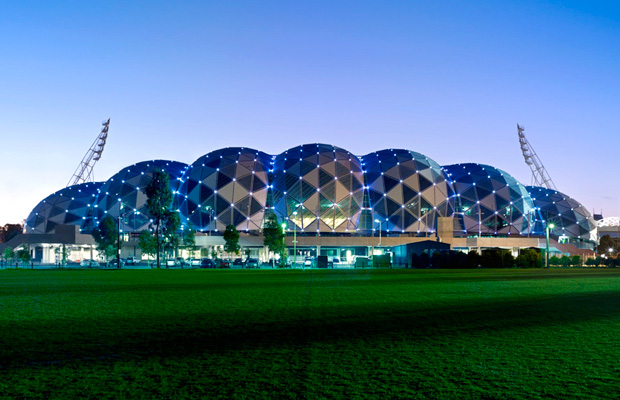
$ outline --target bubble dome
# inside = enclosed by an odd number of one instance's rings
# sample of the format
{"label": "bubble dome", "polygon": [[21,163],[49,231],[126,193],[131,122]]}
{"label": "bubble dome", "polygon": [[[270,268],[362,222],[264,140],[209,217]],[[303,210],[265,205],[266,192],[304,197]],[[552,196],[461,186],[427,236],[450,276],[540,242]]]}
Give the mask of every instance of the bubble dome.
{"label": "bubble dome", "polygon": [[232,147],[213,151],[199,158],[189,166],[183,177],[174,201],[174,207],[179,210],[183,223],[201,231],[210,230],[224,230],[230,223],[240,230],[261,230],[269,189],[269,171],[271,167],[272,156],[257,150],[240,147]]}
{"label": "bubble dome", "polygon": [[387,149],[368,154],[361,157],[363,165],[370,206],[374,214],[373,220],[377,219],[385,225],[381,228],[390,231],[413,232],[434,232],[437,217],[450,217],[454,210],[454,192],[451,182],[447,181],[442,168],[433,160],[419,153],[402,149]]}
{"label": "bubble dome", "polygon": [[447,165],[443,167],[448,177],[452,181],[456,196],[456,209],[455,216],[458,221],[462,233],[468,235],[526,235],[534,232],[534,224],[537,217],[536,208],[525,187],[507,172],[488,165],[471,163]]}
{"label": "bubble dome", "polygon": [[288,220],[290,225],[294,224],[299,231],[349,232],[357,229],[362,208],[364,193],[364,178],[360,159],[346,150],[329,144],[305,144],[290,149],[276,156],[273,167],[273,203],[276,214]]}

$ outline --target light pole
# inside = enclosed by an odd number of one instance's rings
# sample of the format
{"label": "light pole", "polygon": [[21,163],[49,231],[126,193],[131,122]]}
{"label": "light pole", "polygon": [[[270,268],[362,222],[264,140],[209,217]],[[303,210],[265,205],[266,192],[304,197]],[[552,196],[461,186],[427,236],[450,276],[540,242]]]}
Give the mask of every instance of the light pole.
{"label": "light pole", "polygon": [[549,266],[549,230],[554,228],[554,224],[550,223],[546,223],[546,249],[545,260],[546,258],[545,267],[548,268]]}
{"label": "light pole", "polygon": [[376,221],[374,222],[379,223],[379,240],[378,247],[381,247],[381,233],[382,221],[381,221],[377,219],[374,220]]}
{"label": "light pole", "polygon": [[210,215],[209,223],[208,228],[209,226],[208,232],[208,236],[211,236],[212,227],[214,212],[213,208],[211,206],[207,206],[207,208],[209,211],[209,217]]}
{"label": "light pole", "polygon": [[[294,227],[294,238],[293,242],[294,248],[294,254],[293,267],[296,267],[296,243],[297,245],[296,236],[296,219],[295,217],[293,221]],[[294,211],[292,215],[296,217],[298,211]]]}
{"label": "light pole", "polygon": [[117,268],[121,269],[121,262],[120,258],[121,252],[121,232],[122,234],[121,226],[122,218],[124,217],[123,210],[123,203],[119,201],[119,215],[117,221],[118,226],[117,247],[116,262],[117,260]]}
{"label": "light pole", "polygon": [[[284,240],[284,245],[286,249],[286,244],[285,245],[286,237],[286,229],[287,225],[286,222],[284,222],[281,224],[284,235],[285,236],[283,240]],[[284,260],[281,260],[281,264],[280,264],[281,266],[283,261],[284,262],[287,261],[283,259]],[[282,253],[282,258],[284,258],[284,256]],[[287,250],[287,255],[288,253],[288,249],[285,250]]]}

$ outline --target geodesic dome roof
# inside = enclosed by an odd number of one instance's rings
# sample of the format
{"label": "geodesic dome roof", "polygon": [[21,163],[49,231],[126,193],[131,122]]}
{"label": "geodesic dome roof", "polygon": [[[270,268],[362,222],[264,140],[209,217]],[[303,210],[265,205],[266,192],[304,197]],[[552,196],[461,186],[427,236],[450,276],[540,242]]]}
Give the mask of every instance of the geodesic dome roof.
{"label": "geodesic dome roof", "polygon": [[88,211],[95,200],[98,189],[104,182],[91,182],[71,186],[64,188],[50,195],[40,202],[30,213],[25,222],[25,231],[29,234],[46,234],[55,233],[55,229],[57,225],[81,225],[86,217]]}
{"label": "geodesic dome roof", "polygon": [[294,223],[300,231],[311,231],[337,232],[356,231],[363,203],[364,179],[360,160],[354,155],[344,149],[329,144],[306,144],[289,149],[275,157],[273,172],[273,204],[277,214],[288,219],[291,229]]}
{"label": "geodesic dome roof", "polygon": [[182,223],[190,224],[197,230],[224,230],[228,224],[235,225],[238,230],[261,230],[263,217],[267,203],[269,184],[268,174],[271,167],[272,156],[254,149],[233,147],[216,150],[199,158],[189,166],[183,177],[173,204],[180,211]]}
{"label": "geodesic dome roof", "polygon": [[147,199],[145,188],[151,182],[154,171],[164,171],[170,176],[170,188],[174,193],[177,189],[180,178],[187,167],[187,164],[174,161],[162,160],[154,160],[136,163],[123,169],[113,176],[99,188],[97,198],[93,208],[93,226],[97,226],[100,220],[108,214],[117,220],[120,214],[121,204],[123,208],[122,229],[126,231],[134,232],[146,229],[151,221],[146,214],[146,203]]}
{"label": "geodesic dome roof", "polygon": [[443,168],[452,182],[457,197],[455,218],[460,222],[462,233],[469,234],[503,235],[518,234],[527,234],[533,232],[534,222],[537,218],[536,208],[525,187],[507,172],[488,165],[469,163],[444,166]]}
{"label": "geodesic dome roof", "polygon": [[571,238],[595,241],[597,236],[596,231],[596,223],[588,210],[582,204],[568,196],[555,190],[536,186],[527,186],[526,188],[540,212],[543,222],[542,231],[546,222],[551,223],[555,226],[550,230],[550,234],[557,236],[567,236]]}
{"label": "geodesic dome roof", "polygon": [[451,183],[447,180],[441,167],[433,160],[419,153],[402,149],[387,149],[368,154],[361,157],[364,170],[365,183],[368,191],[369,204],[374,215],[372,219],[382,221],[382,229],[406,232],[434,232],[437,217],[447,217],[452,215],[454,210],[454,193]]}

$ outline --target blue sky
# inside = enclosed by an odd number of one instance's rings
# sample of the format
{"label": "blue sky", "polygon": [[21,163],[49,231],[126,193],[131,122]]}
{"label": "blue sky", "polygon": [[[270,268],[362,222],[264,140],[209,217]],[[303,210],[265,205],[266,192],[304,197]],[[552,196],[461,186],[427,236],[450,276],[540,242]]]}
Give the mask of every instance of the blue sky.
{"label": "blue sky", "polygon": [[532,176],[520,152],[515,124],[525,125],[527,135],[559,189],[606,216],[620,215],[620,180],[613,175],[619,169],[620,137],[618,118],[620,106],[620,6],[612,2],[504,1],[367,2],[363,1],[146,2],[22,1],[0,3],[0,154],[3,166],[0,178],[0,224],[20,222],[41,199],[64,187],[99,131],[101,121],[111,117],[110,136],[101,160],[94,169],[97,180],[105,180],[127,165],[150,159],[169,159],[189,163],[214,149],[245,145],[274,155],[298,144],[320,142],[337,145],[359,155],[385,148],[406,148],[425,154],[443,165],[462,162],[486,163],[507,171],[526,185]]}

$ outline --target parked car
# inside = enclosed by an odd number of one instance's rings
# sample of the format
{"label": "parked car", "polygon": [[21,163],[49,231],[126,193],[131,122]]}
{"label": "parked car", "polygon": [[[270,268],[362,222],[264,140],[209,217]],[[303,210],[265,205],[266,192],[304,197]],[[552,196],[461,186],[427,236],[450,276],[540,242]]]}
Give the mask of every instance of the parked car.
{"label": "parked car", "polygon": [[125,264],[123,260],[121,258],[120,263],[120,267],[118,266],[117,259],[113,259],[109,261],[108,260],[107,267],[110,268],[122,268]]}
{"label": "parked car", "polygon": [[100,264],[96,261],[92,260],[83,260],[80,262],[80,266],[85,267],[98,267],[99,265]]}
{"label": "parked car", "polygon": [[200,266],[201,264],[201,260],[196,258],[191,258],[193,259],[188,260],[189,265],[194,266]]}
{"label": "parked car", "polygon": [[247,269],[248,268],[258,268],[259,266],[259,260],[255,258],[247,258],[245,264]]}
{"label": "parked car", "polygon": [[137,265],[139,262],[139,260],[135,257],[127,257],[125,261],[126,265]]}
{"label": "parked car", "polygon": [[187,261],[183,258],[181,257],[177,257],[175,260],[177,266],[183,267],[189,265]]}
{"label": "parked car", "polygon": [[215,264],[213,260],[209,258],[202,258],[200,263],[200,267],[203,268],[215,268]]}
{"label": "parked car", "polygon": [[218,268],[229,268],[231,267],[231,263],[230,260],[220,259],[217,264],[218,266]]}
{"label": "parked car", "polygon": [[166,267],[173,267],[177,266],[177,263],[175,259],[167,259],[165,263]]}
{"label": "parked car", "polygon": [[233,261],[233,265],[238,266],[243,266],[244,264],[243,260],[241,259],[243,258],[237,258]]}
{"label": "parked car", "polygon": [[304,262],[304,266],[307,267],[311,267],[313,263],[313,257],[305,257]]}

